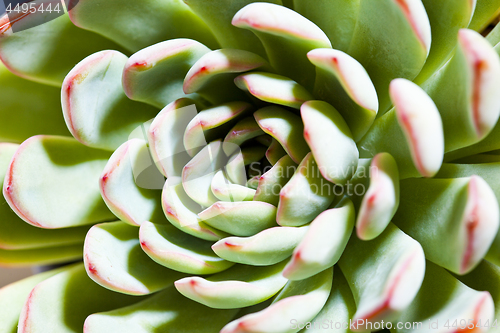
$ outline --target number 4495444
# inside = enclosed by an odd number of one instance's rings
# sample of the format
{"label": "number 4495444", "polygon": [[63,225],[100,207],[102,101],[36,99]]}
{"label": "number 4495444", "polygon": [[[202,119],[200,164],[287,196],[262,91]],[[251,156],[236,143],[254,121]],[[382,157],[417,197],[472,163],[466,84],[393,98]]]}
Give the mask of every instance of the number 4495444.
{"label": "number 4495444", "polygon": [[42,3],[36,2],[32,2],[28,3],[18,4],[12,9],[12,3],[9,3],[6,9],[6,13],[10,14],[11,13],[33,13],[40,12],[38,13],[48,12],[50,13],[55,12],[59,13],[64,12],[64,10],[59,2],[54,4],[51,2],[47,3],[41,2]]}

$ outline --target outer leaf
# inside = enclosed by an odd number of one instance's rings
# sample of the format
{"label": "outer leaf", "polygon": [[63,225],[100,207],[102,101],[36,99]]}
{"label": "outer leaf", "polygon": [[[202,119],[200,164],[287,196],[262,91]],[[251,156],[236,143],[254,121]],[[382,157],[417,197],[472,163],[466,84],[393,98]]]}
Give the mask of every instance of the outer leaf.
{"label": "outer leaf", "polygon": [[117,307],[129,305],[141,300],[141,298],[124,295],[107,290],[96,284],[88,277],[82,264],[78,264],[38,284],[30,293],[23,307],[19,320],[18,333],[33,333],[53,331],[62,332],[81,332],[85,318],[92,313],[111,310]]}
{"label": "outer leaf", "polygon": [[271,305],[264,310],[246,315],[226,325],[221,331],[221,333],[244,333],[257,332],[262,333],[293,333],[297,332],[301,329],[293,326],[294,319],[298,322],[306,322],[311,320],[320,312],[327,300],[332,287],[333,269],[328,269],[308,279],[300,281],[290,281],[277,296]]}
{"label": "outer leaf", "polygon": [[403,311],[411,304],[419,289],[424,278],[425,266],[425,259],[423,250],[419,243],[399,230],[393,224],[389,224],[386,230],[377,238],[371,241],[362,241],[353,235],[339,263],[341,269],[350,285],[358,309],[353,319],[352,331],[366,331],[372,324],[397,320]]}
{"label": "outer leaf", "polygon": [[420,243],[426,252],[426,257],[435,263],[457,274],[465,274],[474,268],[483,258],[494,239],[499,227],[499,212],[498,203],[493,192],[486,182],[478,176],[473,176],[469,178],[445,179],[409,179],[401,182],[401,197],[400,206],[393,220],[402,230]]}
{"label": "outer leaf", "polygon": [[[254,3],[246,6],[237,12],[233,18],[232,24],[237,27],[250,30],[256,34],[264,46],[271,65],[276,69],[279,74],[287,76],[308,88],[313,86],[314,82],[314,74],[313,67],[307,59],[307,52],[316,48],[330,48],[331,44],[328,38],[322,30],[312,22],[293,10],[280,5],[265,3]],[[285,52],[287,57],[282,57]]]}
{"label": "outer leaf", "polygon": [[171,225],[160,225],[146,222],[141,225],[139,236],[142,248],[150,258],[159,264],[174,270],[190,274],[212,274],[220,272],[232,266],[234,264],[220,258],[212,251],[211,247],[212,243],[203,240],[197,239],[177,229]]}
{"label": "outer leaf", "polygon": [[122,72],[128,57],[117,51],[102,51],[89,56],[76,65],[69,73],[64,80],[62,90],[62,106],[65,121],[72,135],[79,141],[86,145],[93,147],[114,150],[126,141],[132,131],[137,127],[153,117],[158,111],[151,107],[131,101],[124,93],[121,82]]}
{"label": "outer leaf", "polygon": [[292,227],[273,227],[262,231],[251,237],[228,237],[220,240],[211,247],[217,255],[224,259],[243,264],[258,266],[265,265],[272,265],[284,260],[292,254],[293,250],[299,243],[306,233],[308,227],[302,227],[298,228]]}
{"label": "outer leaf", "polygon": [[188,277],[175,282],[175,286],[180,293],[187,297],[212,308],[224,309],[231,308],[239,308],[254,305],[270,298],[280,290],[288,282],[281,274],[284,266],[284,262],[272,266],[260,267],[238,265],[223,272],[211,276],[206,279],[199,277]]}
{"label": "outer leaf", "polygon": [[[182,295],[172,286],[157,294],[143,301],[131,306],[122,308],[108,312],[93,314],[86,319],[84,327],[84,333],[105,333],[115,331],[126,333],[156,333],[160,330],[164,331],[173,332],[208,333],[218,333],[222,326],[232,318],[236,314],[238,310],[234,309],[226,310],[220,310],[212,309],[190,300]],[[197,316],[192,316],[194,312]]]}
{"label": "outer leaf", "polygon": [[93,226],[86,237],[84,251],[84,262],[87,273],[92,280],[104,287],[117,292],[132,295],[146,295],[165,288],[176,280],[184,276],[182,273],[165,268],[152,261],[142,250],[138,237],[139,229],[120,222],[112,222]]}
{"label": "outer leaf", "polygon": [[107,37],[134,52],[153,44],[166,40],[182,37],[191,38],[199,41],[210,47],[216,48],[218,45],[209,29],[200,18],[193,13],[179,0],[169,0],[160,2],[150,1],[141,2],[116,0],[103,2],[99,0],[70,0],[70,7],[74,7],[69,13],[74,24],[82,28],[94,31]]}
{"label": "outer leaf", "polygon": [[11,267],[23,267],[39,265],[40,266],[65,263],[81,259],[82,255],[82,244],[73,244],[62,246],[27,249],[15,250],[6,250],[0,249],[0,266]]}
{"label": "outer leaf", "polygon": [[372,79],[378,94],[380,107],[378,115],[383,115],[389,107],[390,101],[387,93],[389,84],[393,79],[398,78],[414,79],[420,71],[424,64],[430,49],[431,39],[430,24],[421,0],[385,0],[379,1],[361,0],[358,19],[347,53],[360,62],[367,71]]}
{"label": "outer leaf", "polygon": [[300,280],[308,278],[322,271],[331,267],[337,263],[345,248],[349,240],[354,226],[355,214],[354,207],[352,203],[349,199],[345,199],[335,208],[327,210],[316,217],[311,223],[305,236],[296,248],[290,261],[284,269],[283,275],[290,280]]}
{"label": "outer leaf", "polygon": [[[34,15],[31,10],[26,13],[13,11],[9,16],[11,17],[19,15],[10,24],[7,15],[0,17],[0,58],[11,71],[21,77],[42,83],[60,87],[65,76],[77,62],[95,52],[105,49],[119,49],[118,45],[96,34],[80,29],[72,24],[67,15],[62,15],[52,20],[48,18],[54,17],[55,13],[38,11]],[[53,9],[58,4],[62,13],[62,2],[50,0],[36,3],[45,8],[50,4]],[[8,29],[15,28],[15,33]]]}
{"label": "outer leaf", "polygon": [[66,126],[61,116],[60,105],[60,93],[59,89],[41,84],[22,79],[8,71],[0,60],[0,99],[2,102],[0,108],[0,118],[3,120],[0,123],[0,140],[10,142],[21,142],[34,135],[41,134],[46,134],[70,136]]}
{"label": "outer leaf", "polygon": [[155,167],[149,154],[149,150],[145,141],[138,139],[131,139],[123,144],[112,154],[101,175],[99,184],[102,197],[111,211],[121,220],[132,225],[138,226],[145,221],[151,221],[157,223],[165,223],[165,217],[162,210],[161,203],[161,196],[160,191],[153,189],[156,187],[163,187],[165,180]]}
{"label": "outer leaf", "polygon": [[156,107],[162,108],[174,100],[185,96],[182,87],[185,76],[190,68],[195,64],[197,60],[210,51],[206,46],[194,40],[180,38],[178,39],[168,40],[148,47],[141,50],[131,56],[126,63],[123,72],[122,82],[125,93],[130,99],[150,104]]}
{"label": "outer leaf", "polygon": [[[82,244],[89,227],[85,226],[73,228],[69,228],[54,230],[47,230],[35,227],[21,220],[10,208],[2,195],[0,198],[0,216],[2,217],[0,221],[0,249],[17,250],[66,245],[77,244]],[[15,153],[19,146],[15,144],[5,143],[0,143],[0,186],[3,186],[3,181],[12,157]]]}
{"label": "outer leaf", "polygon": [[10,164],[3,186],[3,194],[10,207],[25,221],[35,226],[51,229],[84,225],[113,219],[114,215],[109,211],[100,195],[96,180],[106,163],[109,153],[105,151],[85,147],[73,139],[54,136],[35,136],[24,142],[16,152]]}

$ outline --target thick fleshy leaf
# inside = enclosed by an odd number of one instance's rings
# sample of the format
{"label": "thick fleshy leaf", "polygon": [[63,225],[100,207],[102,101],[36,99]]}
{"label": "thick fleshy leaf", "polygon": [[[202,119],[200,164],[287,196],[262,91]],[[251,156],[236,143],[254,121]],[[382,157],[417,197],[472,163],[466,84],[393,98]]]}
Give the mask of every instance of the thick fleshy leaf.
{"label": "thick fleshy leaf", "polygon": [[0,266],[11,267],[40,266],[65,263],[81,259],[83,245],[80,243],[53,247],[35,248],[16,250],[8,250],[0,249]]}
{"label": "thick fleshy leaf", "polygon": [[279,160],[287,154],[283,147],[279,141],[273,138],[271,143],[268,148],[266,152],[266,158],[272,165],[276,164]]}
{"label": "thick fleshy leaf", "polygon": [[197,214],[203,210],[201,206],[192,200],[186,193],[182,184],[170,184],[171,180],[166,181],[162,194],[162,205],[165,214],[170,223],[185,233],[205,240],[216,241],[226,236],[226,233],[213,228],[201,221]]}
{"label": "thick fleshy leaf", "polygon": [[283,226],[300,226],[309,223],[332,203],[335,197],[335,185],[329,182],[323,178],[315,161],[310,152],[302,161],[292,177],[280,191],[280,196],[277,215],[277,222]]}
{"label": "thick fleshy leaf", "polygon": [[[216,3],[208,2],[205,0],[183,0],[200,18],[208,24],[220,45],[224,48],[242,49],[253,52],[261,56],[265,57],[266,53],[260,41],[252,32],[237,28],[231,25],[231,21],[236,13],[247,4],[255,2],[254,0],[221,0]],[[281,4],[281,0],[262,0],[265,2]]]}
{"label": "thick fleshy leaf", "polygon": [[465,274],[474,268],[483,258],[494,239],[499,227],[499,207],[494,193],[485,181],[477,175],[469,178],[443,179],[408,179],[401,182],[401,196],[399,208],[393,220],[402,230],[421,244],[425,251],[427,259],[457,274]]}
{"label": "thick fleshy leaf", "polygon": [[113,150],[125,142],[134,129],[155,116],[159,112],[155,108],[129,100],[123,91],[121,80],[123,69],[128,58],[120,52],[107,50],[96,53],[86,58],[76,65],[68,74],[64,80],[61,94],[63,114],[68,128],[73,136],[82,143],[92,147]]}
{"label": "thick fleshy leaf", "polygon": [[195,277],[190,277],[184,278],[175,282],[175,286],[180,293],[189,298],[212,308],[224,309],[233,308],[239,308],[254,305],[270,298],[278,292],[287,283],[287,279],[281,275],[285,263],[282,262],[271,266],[259,267],[240,265],[235,266],[225,271],[211,276],[207,278]]}
{"label": "thick fleshy leaf", "polygon": [[471,331],[472,332],[487,332],[493,324],[494,314],[494,304],[490,294],[486,292],[480,292],[472,289],[463,284],[444,269],[427,261],[425,277],[421,288],[414,301],[400,318],[400,322],[407,323],[421,322],[421,325],[412,325],[410,329],[406,328],[394,329],[395,333],[422,333],[432,331],[448,333]]}
{"label": "thick fleshy leaf", "polygon": [[[264,46],[271,65],[276,69],[279,74],[289,77],[306,87],[312,87],[314,84],[314,72],[313,67],[308,60],[306,55],[310,50],[318,48],[330,48],[331,44],[327,36],[317,25],[298,13],[286,7],[274,4],[266,3],[254,3],[246,6],[237,12],[233,18],[232,24],[237,27],[250,30],[256,34]],[[287,57],[282,56],[287,53]]]}
{"label": "thick fleshy leaf", "polygon": [[425,272],[425,259],[423,250],[419,243],[405,234],[392,224],[389,224],[385,231],[376,239],[369,241],[362,241],[353,234],[339,262],[340,267],[350,285],[357,307],[356,313],[352,320],[354,324],[351,329],[355,331],[367,331],[367,325],[371,324],[397,320],[401,314],[412,302],[420,288]]}
{"label": "thick fleshy leaf", "polygon": [[[237,102],[231,102],[206,109],[201,111],[190,121],[185,130],[184,137],[184,146],[189,155],[193,156],[196,154],[209,142],[222,137],[226,135],[227,131],[234,125],[236,119],[237,119],[249,111],[252,107],[251,105],[245,102],[235,101]],[[229,144],[224,144],[224,151],[228,152],[229,146],[236,146]],[[237,147],[230,147],[235,149]]]}
{"label": "thick fleshy leaf", "polygon": [[429,20],[421,0],[384,0],[380,1],[360,1],[359,16],[347,53],[360,62],[369,74],[377,91],[380,106],[379,115],[383,115],[388,109],[390,104],[388,93],[389,83],[396,78],[404,78],[412,81],[422,69],[430,49],[431,35]]}
{"label": "thick fleshy leaf", "polygon": [[184,92],[182,88],[184,79],[189,69],[195,64],[197,60],[210,51],[206,46],[194,40],[180,38],[178,39],[168,40],[148,47],[141,50],[131,56],[126,63],[123,72],[122,82],[125,93],[130,99],[150,104],[156,107],[162,108],[174,100],[185,96]]}
{"label": "thick fleshy leaf", "polygon": [[226,157],[222,148],[222,142],[218,140],[212,142],[206,146],[191,159],[184,167],[182,173],[182,183],[185,191],[190,198],[201,206],[207,207],[218,201],[218,200],[211,191],[211,183],[214,176],[224,165]]}
{"label": "thick fleshy leaf", "polygon": [[143,252],[138,238],[139,228],[128,225],[122,222],[112,222],[93,226],[86,237],[84,251],[84,258],[85,268],[89,277],[101,286],[117,292],[132,295],[146,295],[163,289],[185,275],[179,272],[168,269],[154,262]]}
{"label": "thick fleshy leaf", "polygon": [[302,86],[296,82],[284,76],[262,72],[253,72],[251,73],[241,75],[235,78],[234,82],[242,91],[247,91],[253,96],[262,101],[290,107],[298,110],[303,102],[314,99],[312,95]]}
{"label": "thick fleshy leaf", "polygon": [[378,111],[378,100],[377,93],[370,78],[361,64],[347,54],[339,50],[327,49],[316,49],[308,53],[308,58],[316,67],[316,79],[314,91],[315,95],[326,101],[336,108],[340,113],[349,127],[355,141],[359,141],[370,127],[375,119]]}
{"label": "thick fleshy leaf", "polygon": [[257,266],[272,265],[282,261],[289,257],[306,233],[308,227],[302,227],[298,228],[292,227],[274,227],[262,231],[251,237],[229,237],[222,239],[213,245],[212,248],[217,255],[227,260],[238,263]]}
{"label": "thick fleshy leaf", "polygon": [[86,317],[93,313],[101,311],[108,311],[115,308],[132,304],[141,300],[143,298],[124,295],[110,291],[96,284],[88,277],[82,264],[78,264],[38,284],[30,293],[23,307],[19,320],[18,333],[39,333],[48,332],[75,333],[82,332],[83,325]]}
{"label": "thick fleshy leaf", "polygon": [[232,319],[239,309],[220,310],[212,309],[191,300],[183,296],[172,286],[157,294],[145,300],[134,305],[107,312],[91,314],[86,320],[84,327],[84,333],[106,333],[110,332],[135,333],[158,333],[158,331],[173,332],[208,333],[218,333],[225,323]]}
{"label": "thick fleshy leaf", "polygon": [[114,215],[109,211],[101,197],[97,180],[109,157],[109,152],[90,148],[82,145],[72,138],[53,136],[35,136],[25,141],[16,152],[9,166],[3,186],[3,194],[10,207],[25,221],[35,226],[49,229],[71,227],[115,219]]}
{"label": "thick fleshy leaf", "polygon": [[190,38],[201,42],[210,47],[215,47],[219,46],[206,24],[181,1],[175,0],[169,0],[160,2],[148,0],[138,3],[134,1],[113,0],[104,2],[97,0],[70,0],[70,7],[74,7],[69,13],[72,22],[79,27],[97,32],[116,42],[134,52],[148,46],[162,41],[181,37]]}
{"label": "thick fleshy leaf", "polygon": [[68,269],[66,266],[65,268],[57,269],[34,275],[3,287],[0,290],[0,307],[2,310],[0,313],[0,330],[5,333],[17,333],[19,317],[25,301],[33,288],[39,283],[55,275]]}
{"label": "thick fleshy leaf", "polygon": [[[35,227],[21,220],[10,208],[3,196],[0,196],[0,231],[0,249],[16,250],[29,249],[44,247],[49,247],[83,243],[84,239],[89,227],[84,226],[80,227],[50,230]],[[3,186],[3,181],[12,157],[15,153],[19,146],[16,144],[4,143],[0,143],[0,186]]]}
{"label": "thick fleshy leaf", "polygon": [[429,19],[431,28],[432,40],[430,51],[424,66],[422,70],[414,82],[419,83],[423,82],[427,79],[449,59],[455,48],[459,29],[466,28],[470,22],[476,6],[476,0],[443,0],[439,1],[427,0],[422,0],[426,10],[427,15]]}
{"label": "thick fleshy leaf", "polygon": [[280,198],[280,191],[286,184],[294,174],[297,168],[297,164],[287,155],[285,155],[276,162],[272,168],[259,177],[257,190],[254,197],[254,201],[260,201],[267,202],[273,205],[278,206]]}
{"label": "thick fleshy leaf", "polygon": [[445,140],[445,151],[447,152],[468,146],[481,140],[493,129],[500,115],[500,101],[498,97],[500,93],[500,58],[493,48],[480,34],[468,29],[461,29],[458,34],[458,42],[456,51],[452,59],[437,73],[422,85],[424,89],[434,101],[441,115]]}
{"label": "thick fleshy leaf", "polygon": [[333,183],[344,185],[354,174],[358,165],[359,153],[349,128],[339,112],[328,103],[321,101],[310,101],[305,103],[301,107],[301,115],[304,125],[304,137],[310,148],[322,176],[327,180]]}
{"label": "thick fleshy leaf", "polygon": [[218,257],[211,248],[212,243],[207,241],[195,238],[177,229],[171,225],[159,225],[148,222],[144,222],[141,226],[139,236],[142,248],[150,258],[160,264],[173,270],[190,274],[212,274],[220,272],[232,266],[234,264]]}
{"label": "thick fleshy leaf", "polygon": [[355,212],[353,204],[349,199],[345,199],[335,208],[329,209],[323,212],[314,219],[311,223],[305,236],[300,243],[295,249],[292,258],[285,268],[283,274],[288,280],[300,280],[308,278],[332,266],[337,263],[347,244],[354,228]]}
{"label": "thick fleshy leaf", "polygon": [[[77,62],[95,52],[105,49],[120,49],[118,45],[94,33],[83,30],[73,25],[68,16],[64,14],[62,2],[53,0],[49,1],[46,0],[37,4],[46,9],[50,3],[52,11],[37,11],[34,15],[31,10],[26,13],[13,11],[8,16],[13,18],[10,24],[7,15],[0,17],[0,58],[10,70],[18,76],[42,83],[60,87],[65,76]],[[57,14],[56,7],[57,5],[61,14]],[[62,15],[50,21],[56,15]],[[10,30],[13,26],[15,33]]]}
{"label": "thick fleshy leaf", "polygon": [[[494,163],[490,163],[480,164],[444,164],[440,171],[436,176],[436,178],[451,178],[470,177],[474,175],[480,176],[482,178],[486,181],[493,191],[498,201],[500,200],[500,180],[498,176],[498,172],[500,165],[497,160]],[[497,265],[500,265],[500,232],[498,232],[486,255],[486,259],[487,259]],[[490,155],[477,155],[487,157]]]}
{"label": "thick fleshy leaf", "polygon": [[111,211],[122,221],[137,226],[146,221],[151,221],[155,223],[165,223],[166,221],[161,205],[161,192],[153,188],[158,187],[163,188],[165,180],[163,176],[156,168],[149,153],[146,141],[139,139],[131,139],[120,146],[112,155],[106,165],[101,175],[99,184],[102,197]]}
{"label": "thick fleshy leaf", "polygon": [[264,132],[270,135],[278,141],[295,163],[300,163],[309,151],[309,148],[303,136],[304,126],[300,117],[288,110],[275,106],[270,106],[261,109],[255,112],[254,116],[258,124]]}
{"label": "thick fleshy leaf", "polygon": [[[489,292],[495,304],[495,315],[494,319],[497,320],[497,325],[500,318],[500,288],[496,282],[500,279],[500,268],[496,265],[489,262],[490,261],[483,260],[475,269],[468,274],[463,276],[455,276],[463,283],[474,290],[481,291],[485,291]],[[489,332],[498,332],[499,329],[498,324],[496,328],[491,328]]]}
{"label": "thick fleshy leaf", "polygon": [[213,193],[219,200],[224,201],[228,201],[232,202],[239,201],[246,201],[253,200],[256,190],[237,184],[232,183],[224,174],[225,173],[221,170],[217,172],[212,180],[211,189]]}
{"label": "thick fleshy leaf", "polygon": [[271,70],[271,68],[265,59],[254,53],[242,50],[234,49],[222,49],[210,52],[200,58],[189,70],[184,80],[183,89],[186,94],[197,93],[214,104],[245,99],[245,94],[234,85],[234,79],[240,73],[258,69],[263,69]]}
{"label": "thick fleshy leaf", "polygon": [[386,153],[380,153],[375,156],[372,161],[370,167],[370,185],[363,198],[359,209],[356,221],[356,226],[357,236],[363,240],[370,240],[380,235],[391,221],[399,206],[399,174],[396,162],[390,154]]}
{"label": "thick fleshy leaf", "polygon": [[297,281],[290,281],[277,296],[271,305],[263,310],[246,315],[226,325],[221,331],[221,333],[251,333],[255,332],[264,333],[293,333],[297,332],[301,329],[293,325],[294,321],[299,322],[304,322],[311,321],[321,310],[327,301],[332,287],[333,269],[328,269],[308,279]]}
{"label": "thick fleshy leaf", "polygon": [[21,142],[34,135],[40,134],[70,136],[61,114],[60,105],[60,89],[22,79],[8,71],[0,60],[0,98],[1,102],[0,111],[0,141],[15,142]]}
{"label": "thick fleshy leaf", "polygon": [[248,117],[239,121],[228,133],[224,139],[224,145],[228,144],[233,144],[238,146],[242,146],[245,141],[252,139],[265,134],[262,130],[258,125],[254,117]]}
{"label": "thick fleshy leaf", "polygon": [[[443,125],[438,111],[432,99],[417,85],[405,79],[396,79],[391,83],[390,92],[395,107],[381,117],[377,119],[368,133],[358,144],[361,157],[367,158],[372,157],[381,152],[389,152],[397,162],[401,178],[406,178],[420,175],[431,178],[439,169],[443,161],[444,145]],[[406,144],[394,144],[394,142],[406,142]]]}
{"label": "thick fleshy leaf", "polygon": [[487,25],[490,22],[496,17],[498,16],[500,1],[496,0],[478,0],[475,9],[474,14],[468,28],[478,31],[483,30]]}
{"label": "thick fleshy leaf", "polygon": [[316,24],[328,37],[334,49],[337,49],[346,52],[350,44],[356,25],[359,10],[360,0],[351,1],[337,0],[293,0],[293,9]]}
{"label": "thick fleshy leaf", "polygon": [[310,328],[306,326],[309,323],[304,323],[294,322],[293,325],[302,325],[307,327],[299,332],[301,333],[312,332],[317,333],[329,330],[336,333],[351,333],[349,322],[349,320],[353,318],[356,310],[355,302],[348,284],[344,276],[338,266],[335,266],[333,283],[330,295],[325,305],[320,312],[311,322]]}
{"label": "thick fleshy leaf", "polygon": [[182,98],[172,102],[164,108],[154,119],[147,132],[149,146],[154,160],[158,168],[163,175],[167,177],[179,177],[182,173],[182,168],[189,162],[190,157],[185,150],[183,140],[184,133],[185,129],[189,123],[197,114],[197,108],[193,100],[186,98]]}
{"label": "thick fleshy leaf", "polygon": [[276,226],[276,207],[268,203],[259,201],[224,202],[220,201],[215,203],[210,207],[198,214],[202,221],[215,228],[236,236],[251,236],[265,229]]}

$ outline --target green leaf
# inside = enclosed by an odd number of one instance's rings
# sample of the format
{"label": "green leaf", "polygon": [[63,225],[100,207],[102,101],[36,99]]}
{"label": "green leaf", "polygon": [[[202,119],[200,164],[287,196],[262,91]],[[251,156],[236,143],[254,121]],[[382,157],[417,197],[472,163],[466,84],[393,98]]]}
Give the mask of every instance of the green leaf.
{"label": "green leaf", "polygon": [[39,248],[35,248],[15,250],[8,250],[0,249],[0,265],[8,267],[23,267],[39,265],[39,266],[65,263],[81,259],[83,246],[80,242],[79,244],[64,245],[60,246]]}
{"label": "green leaf", "polygon": [[190,277],[184,278],[175,282],[175,286],[180,293],[189,298],[207,306],[218,309],[239,308],[254,305],[269,299],[283,288],[288,280],[282,276],[282,271],[285,263],[282,262],[271,266],[260,267],[241,265],[237,265],[223,272],[211,276],[207,278],[195,277]]}
{"label": "green leaf", "polygon": [[236,236],[251,236],[265,229],[276,226],[276,207],[266,202],[254,201],[226,202],[220,201],[215,203],[211,206],[198,214],[202,221],[215,228]]}
{"label": "green leaf", "polygon": [[0,60],[0,99],[2,102],[0,106],[0,141],[15,142],[19,143],[34,135],[40,134],[70,136],[70,134],[61,116],[60,95],[60,89],[37,83],[23,79],[9,72]]}
{"label": "green leaf", "polygon": [[[313,87],[315,74],[312,66],[307,57],[307,53],[312,50],[318,48],[331,48],[331,44],[328,38],[322,30],[312,22],[298,13],[286,7],[274,4],[264,3],[254,3],[246,6],[237,12],[233,18],[232,23],[234,26],[252,31],[260,40],[264,46],[270,63],[277,72],[296,81],[307,88]],[[284,53],[288,56],[283,57]]]}
{"label": "green leaf", "polygon": [[328,49],[316,49],[308,52],[308,58],[316,67],[316,80],[314,88],[314,94],[323,100],[329,103],[338,110],[349,126],[355,141],[359,141],[368,130],[373,123],[379,109],[377,93],[370,78],[361,64],[347,54],[338,50]]}
{"label": "green leaf", "polygon": [[122,83],[125,93],[130,99],[141,102],[147,103],[158,108],[162,108],[177,99],[185,96],[183,89],[183,85],[184,79],[190,68],[204,55],[208,53],[210,49],[198,42],[194,40],[179,38],[180,39],[167,40],[145,48],[132,55],[127,61],[123,70]]}
{"label": "green leaf", "polygon": [[303,136],[304,126],[300,117],[292,112],[277,106],[269,106],[259,110],[254,113],[254,116],[258,124],[264,132],[270,135],[279,142],[286,152],[292,159],[296,163],[300,163],[310,150]]}
{"label": "green leaf", "polygon": [[112,0],[104,2],[97,0],[79,0],[69,13],[71,19],[76,26],[99,33],[123,46],[133,52],[162,41],[182,37],[197,40],[211,48],[217,48],[218,44],[207,25],[180,0],[170,0],[160,1],[148,0],[138,3],[134,1]]}
{"label": "green leaf", "polygon": [[108,50],[96,53],[86,58],[76,65],[64,79],[61,96],[64,119],[72,135],[79,141],[89,146],[113,151],[126,141],[133,130],[155,116],[159,112],[155,108],[129,100],[123,91],[121,79],[123,70],[128,58],[120,52]]}
{"label": "green leaf", "polygon": [[212,274],[220,272],[232,266],[234,264],[218,257],[211,248],[212,243],[207,241],[195,238],[177,229],[171,225],[159,225],[148,222],[144,222],[140,228],[139,237],[142,248],[147,255],[156,262],[161,265],[180,272],[191,274]]}
{"label": "green leaf", "polygon": [[[29,13],[14,21],[12,25],[17,31],[13,34],[11,30],[6,31],[0,28],[0,57],[7,67],[15,74],[21,77],[60,88],[64,78],[75,64],[84,58],[98,51],[109,49],[121,49],[117,44],[94,33],[78,28],[72,23],[67,15],[62,15],[50,21],[36,22],[45,17],[42,12],[38,11],[35,15]],[[53,7],[58,4],[63,12],[61,3],[52,3]],[[13,10],[12,15],[17,14]],[[47,7],[47,3],[43,3]]]}
{"label": "green leaf", "polygon": [[284,270],[283,275],[290,280],[300,280],[308,278],[322,271],[331,267],[337,263],[347,244],[354,228],[355,212],[353,204],[350,199],[345,199],[335,208],[326,210],[316,217],[310,224],[306,234],[294,251],[291,259]]}
{"label": "green leaf", "polygon": [[[228,48],[245,50],[253,52],[265,58],[266,54],[262,45],[258,38],[253,33],[235,27],[230,23],[235,13],[248,4],[256,1],[252,0],[222,0],[215,2],[208,2],[205,0],[183,0],[195,14],[203,20],[207,24],[219,43],[224,48]],[[277,4],[281,4],[281,0],[265,0],[263,1]]]}
{"label": "green leaf", "polygon": [[257,266],[272,265],[282,261],[289,257],[306,233],[308,226],[303,227],[275,227],[264,230],[250,237],[228,237],[220,240],[211,247],[219,257],[238,263]]}
{"label": "green leaf", "polygon": [[242,185],[232,183],[230,179],[227,178],[222,170],[217,172],[212,180],[211,189],[213,193],[219,200],[224,201],[232,202],[237,201],[248,201],[253,200],[256,190],[247,187]]}
{"label": "green leaf", "polygon": [[421,244],[425,251],[427,259],[457,274],[465,274],[474,268],[483,258],[494,239],[499,227],[499,209],[497,200],[494,193],[485,181],[479,175],[468,178],[436,179],[409,179],[401,181],[401,191],[400,206],[393,220],[396,225]]}
{"label": "green leaf", "polygon": [[300,226],[309,223],[328,207],[333,201],[335,197],[335,185],[329,182],[322,177],[318,167],[311,153],[308,153],[298,167],[295,173],[285,186],[281,189],[277,215],[277,223],[283,226]]}
{"label": "green leaf", "polygon": [[430,49],[431,39],[430,23],[421,0],[405,0],[401,1],[387,0],[376,1],[368,0],[361,0],[358,19],[347,53],[360,62],[369,74],[377,91],[380,108],[379,115],[383,115],[389,108],[390,104],[388,92],[389,83],[396,78],[414,79],[423,67]]}
{"label": "green leaf", "polygon": [[128,225],[122,222],[111,222],[96,225],[91,228],[85,240],[84,255],[85,268],[90,278],[103,287],[121,293],[132,295],[147,295],[163,289],[186,274],[171,270],[152,261],[143,251],[138,237],[139,233],[139,228]]}
{"label": "green leaf", "polygon": [[106,206],[101,197],[97,180],[109,157],[109,152],[90,148],[83,145],[71,138],[52,136],[35,136],[25,141],[16,152],[10,164],[3,186],[4,197],[15,213],[25,221],[35,226],[50,229],[71,227],[111,220],[115,218]]}
{"label": "green leaf", "polygon": [[290,281],[286,285],[276,297],[271,305],[263,310],[253,313],[248,314],[231,322],[222,329],[219,333],[233,333],[248,332],[271,333],[293,333],[297,332],[301,329],[292,325],[295,320],[298,323],[310,321],[319,313],[328,299],[332,287],[333,269],[328,269],[308,279],[297,281]]}
{"label": "green leaf", "polygon": [[[328,103],[321,101],[310,101],[305,103],[301,107],[301,115],[304,126],[304,137],[311,150],[320,172],[325,179],[333,183],[344,185],[354,174],[358,165],[359,153],[349,128],[339,112]],[[337,149],[330,149],[335,146]]]}
{"label": "green leaf", "polygon": [[263,174],[258,181],[258,185],[254,200],[259,201],[267,202],[273,205],[278,206],[280,198],[280,192],[281,190],[291,178],[297,169],[297,164],[287,155],[285,155],[276,162],[273,167]]}
{"label": "green leaf", "polygon": [[[89,227],[85,226],[80,227],[50,230],[35,227],[25,222],[16,215],[10,208],[3,196],[0,196],[0,231],[0,248],[10,250],[20,250],[33,249],[43,247],[48,247],[61,246],[75,244],[82,244]],[[11,160],[19,146],[16,144],[4,143],[0,143],[0,186],[3,186],[3,181],[8,169]]]}
{"label": "green leaf", "polygon": [[474,30],[479,31],[483,30],[494,18],[498,16],[500,9],[500,1],[496,0],[476,0],[476,4],[473,16],[469,25],[469,28]]}
{"label": "green leaf", "polygon": [[101,196],[110,210],[121,220],[132,225],[138,226],[145,221],[150,221],[156,223],[165,223],[167,222],[161,206],[161,193],[157,188],[163,188],[165,179],[156,168],[149,153],[146,141],[139,139],[131,139],[123,144],[112,154],[105,167],[100,177],[99,181]]}
{"label": "green leaf", "polygon": [[218,333],[223,326],[237,314],[237,309],[222,310],[212,309],[189,299],[182,295],[172,286],[157,294],[145,300],[134,305],[107,312],[93,314],[86,319],[85,324],[85,333],[105,333],[118,331],[125,333],[158,333],[159,331],[172,332],[211,333]]}
{"label": "green leaf", "polygon": [[399,320],[398,318],[412,302],[420,288],[425,272],[425,259],[423,250],[419,243],[404,233],[392,224],[389,224],[386,229],[379,237],[370,241],[362,241],[353,234],[339,262],[340,267],[346,278],[352,291],[357,307],[356,313],[352,319],[354,331],[364,330],[376,323]]}
{"label": "green leaf", "polygon": [[116,293],[103,288],[95,283],[88,277],[82,264],[78,264],[36,285],[27,298],[22,310],[19,320],[19,333],[41,333],[46,332],[75,333],[82,332],[84,322],[86,317],[95,312],[106,311],[138,302],[143,298]]}
{"label": "green leaf", "polygon": [[358,17],[360,0],[293,0],[294,5],[293,9],[316,24],[328,37],[334,49],[337,49],[346,52],[351,42]]}

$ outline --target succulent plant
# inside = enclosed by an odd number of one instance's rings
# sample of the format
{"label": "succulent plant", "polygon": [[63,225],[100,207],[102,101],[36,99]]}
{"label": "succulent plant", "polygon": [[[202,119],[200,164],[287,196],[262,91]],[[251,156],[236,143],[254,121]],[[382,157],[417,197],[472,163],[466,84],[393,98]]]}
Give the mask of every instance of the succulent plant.
{"label": "succulent plant", "polygon": [[239,332],[358,332],[385,329],[395,332],[500,332],[500,239],[499,229],[500,169],[500,27],[493,23],[500,9],[499,0],[228,0],[81,0],[69,1],[70,13],[33,27],[45,14],[19,14],[0,17],[0,179],[4,182],[0,210],[0,264],[11,266],[59,264],[84,260],[33,276],[0,289],[0,332]]}

